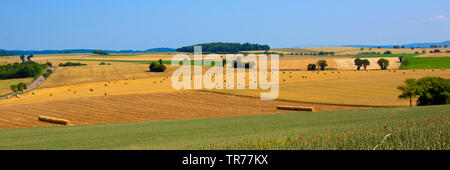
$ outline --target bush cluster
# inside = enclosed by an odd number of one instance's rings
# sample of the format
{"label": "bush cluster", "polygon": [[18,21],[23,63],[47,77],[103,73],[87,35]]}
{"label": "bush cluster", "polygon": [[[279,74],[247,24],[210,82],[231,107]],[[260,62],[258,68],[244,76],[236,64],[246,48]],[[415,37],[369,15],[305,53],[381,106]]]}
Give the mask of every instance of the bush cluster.
{"label": "bush cluster", "polygon": [[81,63],[77,62],[79,63],[73,63],[69,61],[69,62],[62,64],[64,63],[60,63],[58,66],[60,67],[71,66],[85,66],[86,64]]}
{"label": "bush cluster", "polygon": [[0,67],[0,79],[25,78],[30,77],[34,77],[38,76],[46,67],[46,64],[39,64],[32,61],[26,61],[22,63],[17,63],[2,65]]}
{"label": "bush cluster", "polygon": [[27,89],[27,84],[26,84],[22,82],[21,82],[17,84],[14,84],[10,85],[10,89],[14,91],[14,92],[23,91],[25,89]]}

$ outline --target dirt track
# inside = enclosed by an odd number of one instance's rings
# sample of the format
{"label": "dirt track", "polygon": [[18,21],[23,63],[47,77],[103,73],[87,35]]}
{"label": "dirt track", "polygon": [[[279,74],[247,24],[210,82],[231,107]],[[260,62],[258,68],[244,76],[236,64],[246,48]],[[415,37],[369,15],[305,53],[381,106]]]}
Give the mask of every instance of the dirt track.
{"label": "dirt track", "polygon": [[318,111],[331,110],[356,109],[361,107],[339,106],[312,104],[307,104],[279,101],[262,101],[257,98],[241,97],[208,92],[190,91],[182,91],[184,92],[166,93],[156,93],[125,95],[88,97],[53,101],[37,102],[33,103],[0,105],[0,128],[15,128],[45,126],[56,126],[58,125],[37,121],[38,115],[42,115],[69,120],[74,124],[88,124],[105,123],[128,122],[153,121],[201,118],[220,117],[276,113],[291,112],[291,111],[276,110],[276,105],[291,105],[310,106],[315,107]]}

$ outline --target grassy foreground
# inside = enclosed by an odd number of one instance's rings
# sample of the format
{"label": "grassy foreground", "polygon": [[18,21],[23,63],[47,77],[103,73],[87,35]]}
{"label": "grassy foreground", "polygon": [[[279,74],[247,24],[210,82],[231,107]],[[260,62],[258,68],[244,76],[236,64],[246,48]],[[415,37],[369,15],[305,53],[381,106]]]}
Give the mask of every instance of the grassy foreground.
{"label": "grassy foreground", "polygon": [[304,112],[284,114],[235,117],[220,118],[137,123],[88,125],[10,129],[0,129],[0,149],[442,149],[446,150],[450,148],[449,144],[450,134],[449,124],[450,114],[450,104],[437,106],[386,108],[361,110],[316,112]]}

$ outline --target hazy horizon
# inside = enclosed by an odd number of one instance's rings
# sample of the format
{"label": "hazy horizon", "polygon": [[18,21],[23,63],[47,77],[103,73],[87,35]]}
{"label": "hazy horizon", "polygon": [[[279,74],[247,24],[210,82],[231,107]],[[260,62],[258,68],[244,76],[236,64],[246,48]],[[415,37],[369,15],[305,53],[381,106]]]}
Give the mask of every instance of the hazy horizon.
{"label": "hazy horizon", "polygon": [[100,0],[96,1],[80,0],[59,1],[55,0],[34,1],[30,0],[4,0],[0,13],[0,49],[11,50],[52,50],[75,49],[132,50],[144,50],[154,48],[175,48],[199,43],[218,42],[245,42],[267,44],[274,48],[289,48],[305,46],[379,45],[439,42],[450,40],[450,27],[448,6],[450,1],[438,0],[431,2],[423,0],[375,1],[358,1],[350,0],[337,2],[329,0],[317,2],[251,0],[245,1],[172,1],[168,2],[152,1],[132,1]]}

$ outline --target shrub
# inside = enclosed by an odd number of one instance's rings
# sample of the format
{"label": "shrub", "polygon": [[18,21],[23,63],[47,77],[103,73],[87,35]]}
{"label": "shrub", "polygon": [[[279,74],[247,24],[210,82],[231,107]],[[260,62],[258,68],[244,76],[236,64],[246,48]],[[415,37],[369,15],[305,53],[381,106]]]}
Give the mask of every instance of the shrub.
{"label": "shrub", "polygon": [[386,70],[389,65],[389,60],[382,58],[380,59],[379,59],[377,63],[378,63],[378,64],[382,70]]}
{"label": "shrub", "polygon": [[25,89],[27,89],[27,84],[26,84],[22,82],[21,82],[17,84],[14,84],[10,85],[10,89],[14,91],[14,92],[23,91]]}
{"label": "shrub", "polygon": [[86,64],[81,63],[77,62],[79,63],[73,63],[69,61],[69,62],[62,64],[64,63],[60,63],[58,66],[62,67],[71,66],[85,66]]}
{"label": "shrub", "polygon": [[316,64],[308,64],[307,69],[308,70],[316,70]]}
{"label": "shrub", "polygon": [[106,65],[106,63],[104,62],[102,62],[98,65]]}
{"label": "shrub", "polygon": [[46,64],[47,66],[52,67],[52,63],[47,61]]}
{"label": "shrub", "polygon": [[158,62],[152,62],[149,67],[151,73],[152,72],[164,72],[166,69],[167,68],[163,65],[165,64],[161,64]]}
{"label": "shrub", "polygon": [[385,51],[384,54],[392,54],[392,52],[388,50],[389,51]]}
{"label": "shrub", "polygon": [[233,63],[233,67],[236,68],[240,68],[240,65],[242,68],[242,66],[247,69],[250,68],[251,68],[255,65],[254,64],[253,62],[243,62],[239,60],[234,60]]}

